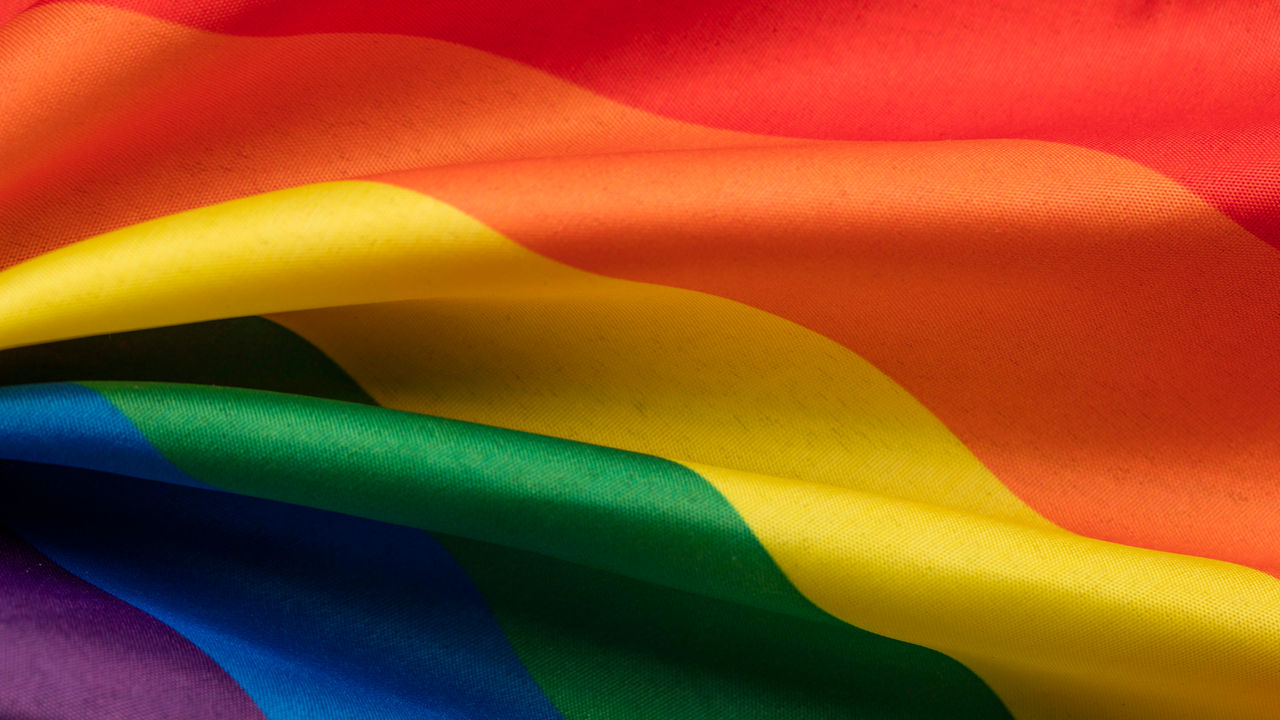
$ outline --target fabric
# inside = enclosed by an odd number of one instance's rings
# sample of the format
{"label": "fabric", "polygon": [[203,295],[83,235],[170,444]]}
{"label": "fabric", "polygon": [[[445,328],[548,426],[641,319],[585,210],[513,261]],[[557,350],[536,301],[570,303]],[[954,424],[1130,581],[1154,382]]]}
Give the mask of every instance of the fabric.
{"label": "fabric", "polygon": [[1280,718],[1280,12],[1271,2],[1100,1],[1010,4],[974,0],[683,2],[424,0],[5,0],[0,17],[0,719],[455,719],[976,718],[1131,720]]}

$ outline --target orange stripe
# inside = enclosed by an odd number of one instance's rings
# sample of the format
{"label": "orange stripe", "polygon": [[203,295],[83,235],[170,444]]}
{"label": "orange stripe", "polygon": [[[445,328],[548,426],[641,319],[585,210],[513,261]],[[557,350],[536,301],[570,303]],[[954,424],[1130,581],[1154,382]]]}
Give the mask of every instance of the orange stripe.
{"label": "orange stripe", "polygon": [[907,395],[850,352],[777,317],[702,293],[608,279],[567,268],[516,245],[452,207],[407,189],[369,182],[345,182],[293,189],[168,217],[64,248],[0,275],[9,321],[0,320],[8,344],[294,306],[330,308],[275,316],[317,344],[386,404],[654,451],[677,458],[697,457],[795,476],[783,479],[691,464],[729,498],[791,580],[816,603],[855,625],[944,650],[978,670],[1021,717],[1201,717],[1217,707],[1260,718],[1275,704],[1277,582],[1243,567],[1089,541],[1043,525]]}
{"label": "orange stripe", "polygon": [[442,41],[392,36],[358,35],[263,38],[228,38],[112,8],[63,3],[26,11],[0,29],[0,78],[21,78],[4,86],[5,108],[0,123],[0,268],[89,236],[162,215],[284,187],[400,169],[519,157],[785,142],[693,126],[631,109],[521,64]]}
{"label": "orange stripe", "polygon": [[[729,154],[707,167],[690,167],[688,157],[564,162],[562,172],[620,184],[599,193],[551,176],[539,165],[481,197],[489,168],[452,171],[462,197],[439,193],[544,252],[600,271],[718,292],[795,319],[865,354],[919,396],[1022,495],[1067,527],[1098,536],[1274,567],[1274,552],[1265,547],[1273,491],[1261,479],[1274,472],[1275,338],[1276,257],[1214,211],[1156,175],[1113,158],[1057,146],[1030,156],[997,143],[976,154],[955,146],[833,146],[778,155],[762,174],[758,153]],[[83,77],[80,88],[23,83],[0,124],[0,147],[18,154],[4,158],[2,234],[11,263],[101,229],[268,188],[395,167],[469,162],[513,156],[743,143],[747,136],[704,130],[629,110],[519,65],[445,43],[398,37],[222,38],[117,11],[67,4],[25,12],[0,33],[4,77],[37,77],[40,67],[61,62],[57,77]],[[588,201],[595,216],[568,225],[561,239],[538,236],[578,215]],[[1171,228],[1202,227],[1199,237],[1176,244],[1163,240]],[[107,108],[91,126],[76,124],[87,105]],[[578,121],[573,127],[548,122],[547,109]],[[521,191],[544,210],[508,202]],[[128,70],[148,61],[164,73]],[[595,242],[624,230],[620,244]],[[841,193],[857,196],[857,209],[840,200]]]}
{"label": "orange stripe", "polygon": [[1010,488],[1044,516],[1075,532],[1122,543],[1234,561],[1276,574],[1279,570],[1280,444],[1280,255],[1179,185],[1139,165],[1087,149],[1024,140],[930,144],[856,144],[553,160],[412,172],[383,179],[444,199],[539,253],[600,274],[705,291],[758,307],[814,329],[861,354],[919,398]]}

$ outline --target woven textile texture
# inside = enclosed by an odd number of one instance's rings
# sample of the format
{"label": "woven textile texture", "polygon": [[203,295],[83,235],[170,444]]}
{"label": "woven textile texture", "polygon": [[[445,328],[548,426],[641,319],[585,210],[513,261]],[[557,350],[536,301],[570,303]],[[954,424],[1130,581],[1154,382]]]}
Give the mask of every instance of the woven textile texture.
{"label": "woven textile texture", "polygon": [[705,0],[666,3],[607,0],[0,0],[0,717],[4,720],[396,720],[1221,719],[1280,719],[1280,3],[1255,1]]}

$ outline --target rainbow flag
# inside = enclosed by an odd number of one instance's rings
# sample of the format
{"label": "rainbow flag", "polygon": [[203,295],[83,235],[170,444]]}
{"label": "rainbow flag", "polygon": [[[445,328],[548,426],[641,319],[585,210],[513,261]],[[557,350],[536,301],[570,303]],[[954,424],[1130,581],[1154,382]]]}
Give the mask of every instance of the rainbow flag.
{"label": "rainbow flag", "polygon": [[811,718],[1280,719],[1280,9],[1270,2],[760,0],[645,3],[610,0],[1,0],[0,5],[0,718],[15,720],[258,719],[798,720]]}

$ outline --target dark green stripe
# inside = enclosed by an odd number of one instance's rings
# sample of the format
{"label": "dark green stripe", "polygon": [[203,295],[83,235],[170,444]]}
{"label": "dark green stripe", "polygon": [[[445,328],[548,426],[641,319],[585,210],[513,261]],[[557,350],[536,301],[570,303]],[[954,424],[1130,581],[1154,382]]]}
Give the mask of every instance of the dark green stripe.
{"label": "dark green stripe", "polygon": [[759,720],[779,718],[1009,718],[1002,704],[977,676],[948,656],[836,622],[814,621],[675,590],[548,557],[474,541],[438,536],[483,592],[525,666],[565,717],[646,720],[653,718],[724,718]]}
{"label": "dark green stripe", "polygon": [[370,404],[374,402],[345,372],[311,344],[285,328],[260,317],[246,317],[99,336],[0,351],[0,385],[70,381],[105,380],[173,382],[253,388]]}
{"label": "dark green stripe", "polygon": [[530,672],[562,711],[583,718],[608,706],[610,717],[926,717],[1004,717],[1004,707],[971,671],[944,655],[862,631],[830,618],[795,590],[726,499],[694,471],[661,458],[499,428],[372,407],[272,393],[191,386],[93,383],[176,465],[204,482],[231,490],[418,527],[483,542],[445,540],[491,603]]}

